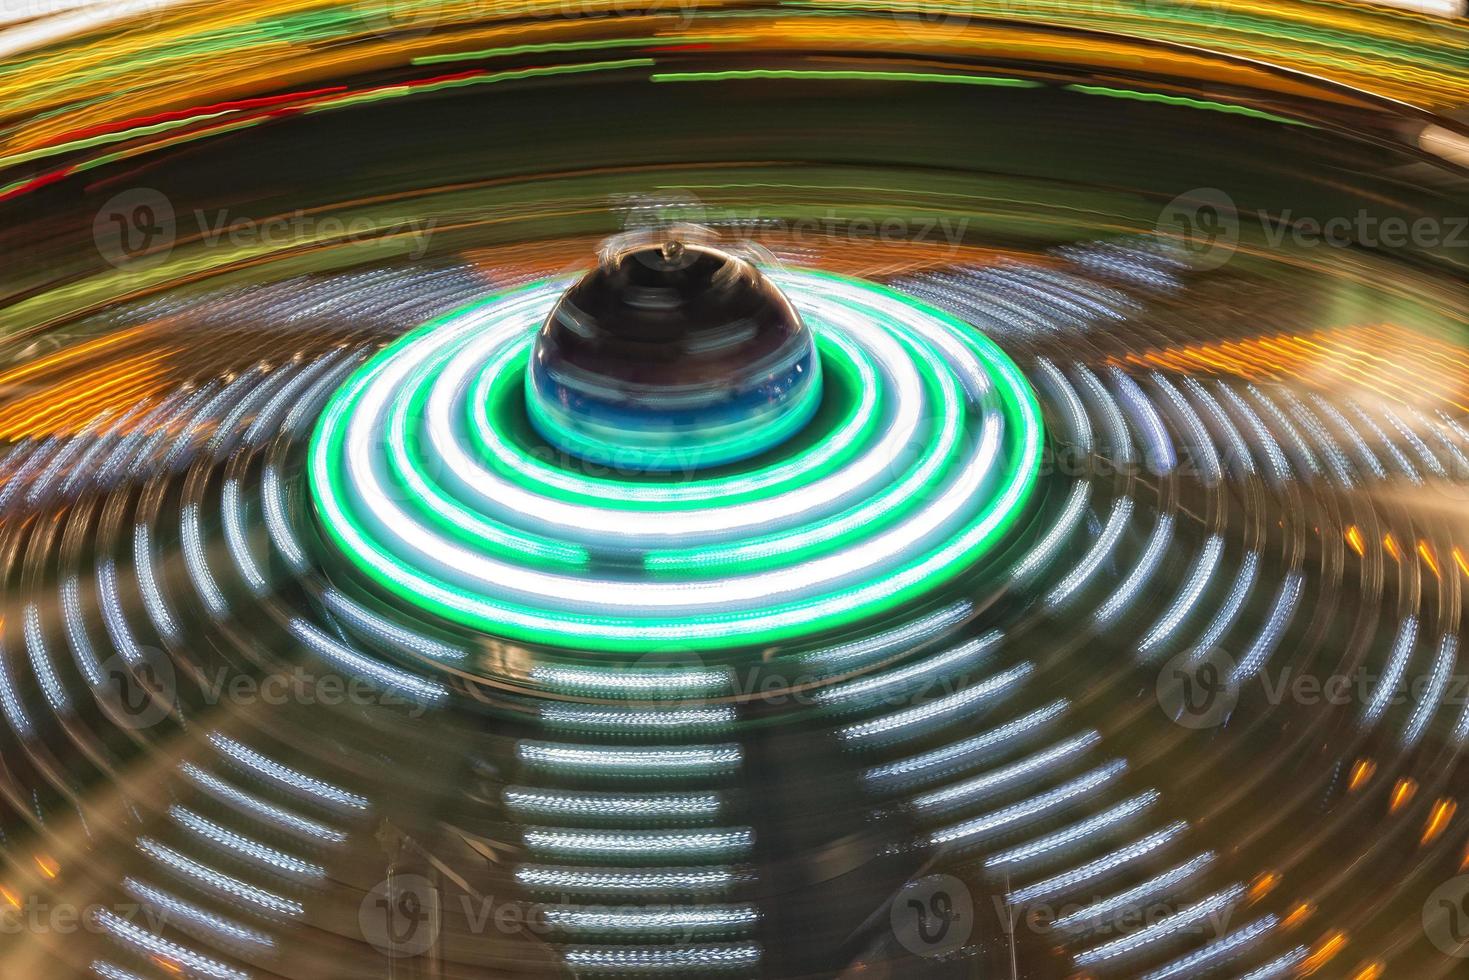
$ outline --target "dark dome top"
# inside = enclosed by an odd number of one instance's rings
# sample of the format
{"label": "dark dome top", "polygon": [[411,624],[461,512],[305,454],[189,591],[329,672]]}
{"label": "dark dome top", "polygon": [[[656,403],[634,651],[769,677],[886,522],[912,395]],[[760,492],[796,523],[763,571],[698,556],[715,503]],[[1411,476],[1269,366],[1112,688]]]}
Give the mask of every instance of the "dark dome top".
{"label": "dark dome top", "polygon": [[813,337],[785,296],[747,260],[708,246],[669,241],[660,246],[641,246],[606,255],[601,264],[570,287],[553,308],[535,341],[527,375],[527,402],[532,422],[548,441],[577,456],[614,458],[636,468],[659,470],[712,465],[755,455],[784,440],[813,415],[821,389],[820,368]]}
{"label": "dark dome top", "polygon": [[748,261],[707,246],[670,241],[661,246],[643,246],[612,255],[569,289],[550,314],[541,343],[555,352],[567,368],[591,371],[610,383],[623,382],[629,394],[646,385],[663,392],[750,380],[775,361],[784,360],[794,339],[806,336],[800,317],[782,293]]}

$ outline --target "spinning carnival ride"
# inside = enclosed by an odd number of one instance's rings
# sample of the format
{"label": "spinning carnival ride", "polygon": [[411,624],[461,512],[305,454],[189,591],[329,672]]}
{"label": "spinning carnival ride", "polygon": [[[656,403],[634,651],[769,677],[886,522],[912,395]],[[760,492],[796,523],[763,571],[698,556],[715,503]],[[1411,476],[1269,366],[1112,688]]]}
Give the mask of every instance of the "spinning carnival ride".
{"label": "spinning carnival ride", "polygon": [[0,341],[0,975],[110,978],[616,976],[1353,977],[1460,976],[1469,946],[1462,590],[1469,575],[1469,381],[1463,277],[1465,34],[1461,22],[1342,2],[1256,6],[1218,5],[703,5],[593,17],[498,6],[173,5],[110,14],[84,7],[18,23],[0,73],[6,254]]}

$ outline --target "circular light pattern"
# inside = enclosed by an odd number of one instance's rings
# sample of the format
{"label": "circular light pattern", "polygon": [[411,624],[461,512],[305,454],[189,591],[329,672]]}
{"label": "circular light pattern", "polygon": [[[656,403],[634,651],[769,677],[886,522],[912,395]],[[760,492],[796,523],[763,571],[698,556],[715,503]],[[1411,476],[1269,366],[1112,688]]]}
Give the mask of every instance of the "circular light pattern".
{"label": "circular light pattern", "polygon": [[[1392,956],[1405,976],[1433,976],[1452,939],[1418,910],[1455,891],[1464,846],[1447,753],[1469,746],[1469,716],[1453,693],[1462,676],[1462,550],[1438,493],[1463,501],[1469,432],[1446,400],[1390,403],[1365,394],[1386,384],[1448,392],[1449,341],[1410,327],[1338,327],[1304,336],[1236,333],[1227,342],[1178,313],[1218,284],[1248,296],[1240,269],[1188,279],[1171,252],[1146,241],[1067,246],[1042,260],[935,270],[898,279],[899,288],[949,306],[1013,350],[1047,417],[1048,499],[989,562],[983,607],[964,588],[811,644],[723,660],[665,648],[635,662],[555,647],[513,651],[331,578],[306,497],[307,437],[337,388],[381,349],[383,309],[415,324],[484,296],[479,275],[343,276],[198,299],[165,298],[170,333],[118,335],[110,348],[75,344],[59,362],[30,364],[51,392],[74,391],[92,356],[126,366],[139,346],[162,348],[243,305],[238,331],[191,354],[227,358],[120,417],[6,451],[0,509],[25,535],[0,667],[0,723],[35,814],[3,884],[13,895],[42,895],[59,876],[105,908],[119,893],[156,918],[202,925],[162,934],[114,913],[99,917],[96,936],[58,939],[48,975],[132,976],[162,955],[201,976],[292,975],[293,952],[359,906],[369,915],[342,946],[340,975],[377,976],[382,967],[384,874],[408,891],[428,880],[384,865],[381,826],[409,827],[431,855],[451,855],[493,815],[508,860],[457,866],[480,895],[511,883],[546,929],[508,956],[554,973],[792,976],[787,944],[762,929],[817,895],[838,913],[800,933],[801,949],[837,949],[859,911],[890,945],[976,963],[1013,937],[981,921],[957,950],[894,927],[884,907],[934,882],[1042,923],[1015,941],[1037,976],[1286,976],[1313,956],[1292,924],[1304,901],[1335,922],[1361,913],[1419,938]],[[894,423],[884,361],[837,330],[821,334],[835,392],[803,442],[748,466],[741,502],[779,496],[814,453],[846,469]],[[109,823],[106,802],[83,804],[114,845],[83,866],[67,859],[76,808],[31,764],[87,748],[66,740],[90,722],[109,734],[103,759],[127,764],[195,740],[136,816]],[[700,472],[698,481],[578,475],[539,454],[514,406],[520,353],[470,370],[508,459],[558,475],[557,500],[640,512],[686,505],[733,471]],[[788,871],[820,866],[834,844],[866,829],[874,852],[906,858],[907,886],[849,876],[790,891]],[[1342,854],[1342,832],[1369,841],[1352,858],[1391,866],[1411,850],[1432,872],[1389,884],[1366,910],[1354,877],[1321,886],[1309,874]],[[1341,708],[1273,696],[1293,673],[1360,654],[1364,680]],[[313,311],[299,356],[262,362],[261,312]],[[465,975],[486,972],[474,924],[446,916],[433,949]],[[547,533],[580,567],[606,574],[645,558]],[[1250,854],[1229,847],[1263,793],[1279,839]],[[912,458],[932,455],[941,391],[921,413]],[[1354,655],[1321,628],[1352,606]],[[410,433],[429,412],[431,383],[403,413]],[[1090,926],[1101,915],[1154,924],[1103,934]],[[1390,362],[1351,360],[1368,343],[1399,352]],[[1064,318],[1087,298],[1106,305],[1084,322]],[[785,847],[792,831],[815,835],[817,846]],[[412,455],[437,484],[443,463]]]}
{"label": "circular light pattern", "polygon": [[494,296],[412,332],[361,367],[330,401],[313,437],[308,475],[317,512],[331,539],[359,570],[402,599],[453,621],[501,636],[578,648],[634,650],[649,642],[675,642],[700,650],[796,640],[863,620],[934,593],[980,561],[1013,524],[1033,489],[1040,462],[1041,434],[1036,400],[1015,364],[988,339],[939,311],[865,282],[809,271],[770,273],[817,335],[828,386],[816,418],[797,439],[736,466],[687,478],[588,474],[584,460],[555,457],[527,424],[521,386],[532,336],[565,286],[564,280],[545,281]]}
{"label": "circular light pattern", "polygon": [[[1461,975],[1465,847],[1464,534],[1469,445],[1462,268],[1452,249],[1338,248],[1265,215],[1402,217],[1445,217],[1457,134],[1419,110],[1463,105],[1466,23],[1344,0],[1090,17],[1077,4],[1042,2],[993,31],[917,31],[885,56],[866,41],[918,23],[909,4],[701,6],[694,21],[478,19],[386,25],[294,1],[204,14],[185,4],[119,33],[73,18],[85,36],[14,53],[19,100],[5,166],[16,242],[0,422],[0,519],[8,571],[0,635],[0,755],[5,761],[0,891],[30,925],[0,948],[0,975],[298,977],[437,970],[447,975],[832,976],[865,971],[1147,978]],[[569,268],[597,237],[651,216],[752,234],[787,260],[873,277],[944,309],[1001,343],[1034,384],[1047,421],[1047,498],[982,566],[986,603],[957,587],[813,642],[745,657],[584,655],[578,648],[507,649],[344,574],[308,503],[306,440],[333,391],[402,332],[507,284]],[[563,576],[671,583],[781,571],[909,519],[933,494],[878,496],[942,449],[941,392],[908,342],[922,405],[907,443],[894,437],[897,379],[871,346],[823,327],[822,372],[835,389],[789,446],[732,467],[664,478],[571,467],[547,453],[517,401],[523,353],[509,348],[469,369],[467,415],[451,402],[451,431],[472,462],[565,508],[537,521],[455,482],[426,431],[437,361],[401,416],[405,455],[386,470],[394,496],[455,542]],[[899,448],[886,477],[773,528],[744,520],[798,489],[864,464],[880,439]],[[690,529],[717,505],[730,525],[637,548],[617,518],[586,531],[584,512]],[[1161,221],[1197,198],[1199,174],[1217,183],[1226,223]],[[912,896],[928,910],[1006,909],[934,932],[914,928]],[[1118,70],[1162,43],[1178,54],[1153,79]],[[28,913],[65,905],[96,914],[69,930]],[[861,501],[887,525],[821,520]],[[985,431],[976,399],[954,453]],[[501,930],[505,909],[535,928]]]}

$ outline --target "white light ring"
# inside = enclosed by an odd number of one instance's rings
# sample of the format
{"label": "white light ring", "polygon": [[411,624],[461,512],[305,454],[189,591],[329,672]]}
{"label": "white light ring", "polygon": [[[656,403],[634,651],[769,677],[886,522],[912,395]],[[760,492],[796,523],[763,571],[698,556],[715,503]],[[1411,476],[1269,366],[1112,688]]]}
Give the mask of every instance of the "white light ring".
{"label": "white light ring", "polygon": [[442,372],[429,399],[426,418],[430,444],[456,480],[475,494],[487,508],[525,515],[542,526],[578,528],[603,538],[641,543],[671,540],[717,539],[743,529],[790,525],[810,514],[826,512],[848,496],[880,479],[886,466],[915,437],[925,402],[922,382],[902,346],[880,327],[863,321],[853,321],[868,352],[885,367],[894,384],[894,411],[890,424],[872,448],[845,467],[794,492],[763,499],[701,509],[650,512],[599,507],[539,495],[506,480],[464,450],[453,436],[454,394],[500,340],[499,334],[488,334],[463,348]]}
{"label": "white light ring", "polygon": [[[615,609],[706,610],[737,608],[752,602],[790,601],[857,577],[910,551],[924,536],[956,518],[965,501],[975,494],[989,466],[966,466],[956,484],[969,490],[956,495],[951,488],[909,519],[854,548],[795,566],[747,575],[687,582],[634,582],[566,576],[508,563],[473,552],[421,525],[386,493],[379,477],[371,426],[358,423],[381,418],[389,399],[401,389],[404,377],[421,362],[406,356],[389,359],[367,379],[347,431],[348,470],[358,498],[379,528],[425,565],[452,569],[451,577],[487,595],[509,595],[521,601],[550,601],[563,608],[594,612]],[[501,327],[487,330],[484,339],[464,350],[480,356],[480,344],[491,351],[512,329]],[[442,374],[435,393],[444,389]],[[449,407],[440,409],[449,418]]]}
{"label": "white light ring", "polygon": [[[746,476],[688,480],[675,483],[630,484],[572,474],[520,453],[501,434],[490,421],[488,391],[493,386],[488,369],[472,383],[467,400],[471,435],[477,449],[502,468],[524,472],[550,487],[593,503],[602,502],[611,506],[647,506],[703,503],[716,488],[722,497],[739,499],[785,483],[793,483],[802,472],[825,465],[829,460],[850,451],[862,438],[865,431],[877,422],[879,379],[874,366],[863,350],[835,332],[821,334],[821,341],[842,347],[857,378],[860,399],[848,422],[826,436],[812,449]],[[739,487],[732,494],[727,487],[732,484]]]}
{"label": "white light ring", "polygon": [[[1038,471],[1040,434],[1038,409],[1029,388],[1013,364],[987,340],[963,336],[963,342],[976,349],[1007,393],[1007,412],[1014,415],[1021,442],[1012,450],[1004,488],[990,500],[980,518],[944,545],[914,559],[889,576],[837,594],[754,613],[709,615],[693,620],[653,623],[542,612],[490,601],[420,575],[391,556],[375,552],[350,515],[343,510],[338,486],[333,486],[333,452],[342,436],[333,436],[350,401],[345,395],[334,399],[314,437],[310,460],[313,486],[328,532],[382,583],[447,616],[495,633],[552,642],[635,650],[647,642],[681,642],[692,646],[715,647],[804,635],[829,623],[851,622],[853,616],[870,616],[935,587],[958,572],[1015,519],[1018,505],[1028,494]],[[967,328],[938,311],[919,311],[962,334]]]}
{"label": "white light ring", "polygon": [[[756,613],[711,615],[690,621],[656,622],[614,620],[606,617],[557,615],[484,600],[419,574],[373,548],[341,506],[334,492],[317,496],[329,531],[339,544],[383,581],[391,581],[440,613],[493,633],[547,642],[637,651],[649,643],[674,643],[701,648],[732,646],[791,630],[806,634],[832,622],[848,621],[852,615],[876,615],[928,582],[946,581],[964,559],[1015,518],[1016,507],[1029,492],[1039,467],[1040,449],[1039,409],[1022,379],[1020,387],[1007,384],[1016,395],[1024,419],[1022,443],[1016,451],[1016,470],[983,517],[959,536],[885,578],[841,594]],[[331,480],[326,435],[344,403],[334,402],[311,455],[312,479],[318,488],[328,487]]]}
{"label": "white light ring", "polygon": [[[652,562],[663,570],[688,565],[707,568],[739,561],[740,549],[763,558],[775,556],[779,549],[791,552],[808,549],[866,527],[876,528],[893,519],[892,515],[909,509],[916,498],[933,492],[933,487],[943,476],[952,455],[959,449],[963,426],[955,421],[914,466],[907,467],[901,479],[886,486],[883,491],[860,504],[818,521],[777,534],[767,534],[747,543],[737,542],[723,549],[718,543],[699,549],[707,555],[707,560],[684,562],[674,552]],[[396,401],[389,426],[401,426],[407,410],[407,402],[415,398],[419,381],[409,382],[407,396]],[[521,342],[517,339],[498,348],[499,353],[490,353],[491,367],[509,365],[517,356],[512,349]],[[394,448],[393,468],[412,467],[399,438],[389,441]],[[946,387],[952,385],[951,379],[941,371],[935,375],[936,383]],[[440,362],[432,361],[417,369],[416,376],[420,377]],[[988,403],[984,410],[998,423],[997,409]],[[979,464],[986,475],[993,462],[992,454],[989,460]],[[950,392],[945,401],[953,405],[956,393]],[[930,366],[936,369],[942,367],[929,356]]]}

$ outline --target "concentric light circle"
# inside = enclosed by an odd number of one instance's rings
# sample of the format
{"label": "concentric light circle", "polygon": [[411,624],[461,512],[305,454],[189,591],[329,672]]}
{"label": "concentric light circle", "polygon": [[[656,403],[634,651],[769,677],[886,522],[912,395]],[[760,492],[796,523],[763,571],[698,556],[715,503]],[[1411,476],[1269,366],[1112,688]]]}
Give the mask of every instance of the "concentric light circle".
{"label": "concentric light circle", "polygon": [[981,334],[933,309],[868,283],[809,271],[770,273],[817,334],[828,389],[814,420],[795,440],[729,468],[697,474],[619,474],[615,458],[597,473],[582,460],[556,457],[526,420],[522,379],[532,337],[566,283],[557,279],[506,292],[440,319],[402,338],[362,367],[332,398],[313,436],[309,469],[311,493],[328,536],[356,567],[398,597],[459,624],[518,640],[585,649],[636,650],[653,643],[708,649],[793,641],[858,622],[934,592],[977,563],[1011,526],[1035,486],[1042,438],[1035,398],[1015,364]]}

